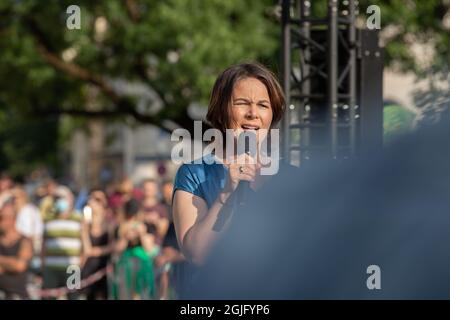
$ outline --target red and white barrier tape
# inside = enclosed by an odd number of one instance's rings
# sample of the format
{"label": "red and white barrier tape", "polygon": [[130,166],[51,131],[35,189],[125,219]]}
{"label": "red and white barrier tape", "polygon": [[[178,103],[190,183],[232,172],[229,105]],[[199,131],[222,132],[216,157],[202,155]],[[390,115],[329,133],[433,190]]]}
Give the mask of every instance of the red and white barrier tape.
{"label": "red and white barrier tape", "polygon": [[68,293],[76,292],[85,288],[93,284],[98,281],[102,278],[108,273],[112,272],[112,266],[108,266],[100,270],[91,275],[84,279],[80,283],[80,287],[76,289],[70,289],[66,287],[63,287],[47,289],[38,290],[36,294],[41,298],[60,297]]}

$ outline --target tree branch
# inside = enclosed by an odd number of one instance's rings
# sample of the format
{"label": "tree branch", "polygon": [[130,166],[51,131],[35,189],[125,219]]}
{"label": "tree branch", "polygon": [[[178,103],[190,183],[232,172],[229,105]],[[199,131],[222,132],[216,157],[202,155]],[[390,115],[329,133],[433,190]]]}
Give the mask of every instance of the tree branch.
{"label": "tree branch", "polygon": [[92,111],[77,109],[71,109],[51,108],[41,110],[34,112],[37,114],[46,116],[55,115],[62,115],[62,114],[75,116],[90,117],[96,118],[113,117],[117,116],[126,115],[127,113],[116,110],[110,110]]}
{"label": "tree branch", "polygon": [[94,118],[114,118],[126,116],[131,116],[136,120],[142,123],[151,124],[157,126],[166,131],[170,133],[172,131],[171,128],[165,127],[163,123],[156,119],[152,117],[144,115],[138,113],[133,110],[132,111],[128,110],[124,106],[122,109],[110,110],[103,110],[93,111],[84,109],[68,108],[64,108],[52,107],[50,108],[40,108],[33,111],[33,115],[40,116],[51,116],[66,115],[83,117]]}
{"label": "tree branch", "polygon": [[135,23],[139,22],[141,18],[137,4],[134,0],[124,0],[124,3],[128,14],[132,21]]}
{"label": "tree branch", "polygon": [[[136,110],[135,104],[129,99],[119,96],[111,86],[106,82],[104,78],[76,64],[62,60],[55,52],[56,51],[32,17],[25,17],[25,22],[30,32],[35,39],[38,51],[47,63],[56,69],[72,77],[92,84],[98,87],[114,104],[116,108],[115,110],[108,110],[92,111],[80,109],[44,109],[40,114],[48,115],[65,114],[77,116],[102,117],[111,117],[123,115],[129,115],[139,122],[151,124],[158,126],[169,132],[170,128],[165,128],[161,117],[148,115],[140,113]],[[182,127],[186,128],[193,133],[193,122],[185,109],[173,120]],[[146,82],[150,82],[145,71],[145,64],[142,57],[138,57],[135,66],[135,70],[142,80]],[[154,89],[159,95],[164,103],[163,93]]]}
{"label": "tree branch", "polygon": [[43,33],[32,18],[26,16],[25,21],[29,30],[36,41],[38,51],[45,60],[56,69],[65,73],[74,78],[91,83],[99,87],[104,94],[113,102],[117,109],[112,111],[92,111],[76,109],[66,110],[59,110],[51,109],[43,112],[49,114],[67,114],[83,116],[92,116],[96,117],[122,115],[130,115],[140,122],[152,124],[163,127],[161,121],[157,118],[152,116],[139,113],[136,109],[134,104],[128,99],[119,96],[111,86],[100,76],[92,72],[73,63],[67,62],[61,59],[54,51],[50,43]]}
{"label": "tree branch", "polygon": [[56,54],[54,49],[48,40],[32,18],[26,17],[25,19],[27,27],[33,36],[37,41],[37,47],[38,51],[44,59],[46,61],[56,69],[61,71],[73,77],[93,84],[100,88],[115,104],[121,99],[114,90],[102,77],[83,68],[73,63],[64,61]]}

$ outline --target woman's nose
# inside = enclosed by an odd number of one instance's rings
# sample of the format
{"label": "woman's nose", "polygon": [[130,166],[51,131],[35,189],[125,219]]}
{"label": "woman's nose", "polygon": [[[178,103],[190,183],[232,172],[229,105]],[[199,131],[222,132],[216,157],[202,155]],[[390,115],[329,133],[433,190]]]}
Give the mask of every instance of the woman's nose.
{"label": "woman's nose", "polygon": [[258,116],[258,112],[257,105],[252,103],[253,104],[250,104],[247,110],[247,112],[246,114],[248,118],[253,119],[257,118]]}

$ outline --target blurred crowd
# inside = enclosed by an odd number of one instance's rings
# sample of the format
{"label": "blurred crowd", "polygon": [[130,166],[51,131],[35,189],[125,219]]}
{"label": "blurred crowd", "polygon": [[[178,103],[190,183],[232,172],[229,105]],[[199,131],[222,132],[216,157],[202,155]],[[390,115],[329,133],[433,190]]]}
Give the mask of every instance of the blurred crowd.
{"label": "blurred crowd", "polygon": [[177,275],[183,267],[184,258],[179,249],[171,216],[172,182],[146,179],[135,185],[128,177],[109,187],[75,191],[47,175],[32,176],[23,183],[19,183],[5,172],[0,175],[0,299],[177,299]]}

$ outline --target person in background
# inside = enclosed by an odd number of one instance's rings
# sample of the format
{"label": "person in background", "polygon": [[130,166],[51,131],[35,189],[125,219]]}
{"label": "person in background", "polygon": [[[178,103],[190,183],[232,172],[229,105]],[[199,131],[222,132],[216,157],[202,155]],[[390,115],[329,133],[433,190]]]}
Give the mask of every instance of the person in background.
{"label": "person in background", "polygon": [[26,299],[29,297],[26,289],[27,283],[27,274],[28,266],[33,254],[32,244],[30,240],[19,233],[16,228],[16,213],[13,196],[7,197],[3,196],[0,200],[0,291],[5,299]]}
{"label": "person in background", "polygon": [[182,268],[183,262],[186,259],[179,249],[175,229],[172,218],[171,210],[172,206],[171,207],[173,188],[173,183],[170,181],[165,181],[162,186],[163,200],[169,214],[169,221],[170,221],[168,229],[161,247],[162,247],[160,254],[155,259],[155,267],[160,273],[159,277],[158,296],[159,300],[166,300],[170,298],[169,290],[170,286],[174,290],[172,297],[177,297],[177,282],[175,269]]}
{"label": "person in background", "polygon": [[108,200],[110,208],[114,211],[115,216],[116,216],[120,222],[124,217],[120,216],[123,211],[123,207],[126,202],[133,199],[140,201],[142,198],[142,192],[137,188],[135,188],[133,183],[131,179],[127,177],[125,177],[117,184],[114,193],[110,194]]}
{"label": "person in background", "polygon": [[2,173],[0,173],[0,195],[11,190],[14,184],[14,182],[8,173],[4,172]]}
{"label": "person in background", "polygon": [[[70,266],[80,266],[82,252],[81,231],[81,215],[73,210],[73,196],[70,190],[66,187],[62,186],[58,186],[44,199],[45,203],[43,215],[44,217],[44,231],[43,244],[41,253],[43,282],[43,289],[50,289],[62,287],[66,288],[69,275],[66,269]],[[77,292],[68,293],[68,299],[75,299],[79,296]]]}
{"label": "person in background", "polygon": [[40,197],[39,192],[41,187],[43,183],[47,178],[49,174],[46,169],[41,167],[34,170],[28,175],[26,176],[25,181],[23,185],[23,187],[29,197],[29,201],[33,203],[34,204],[39,204]]}
{"label": "person in background", "polygon": [[115,275],[116,285],[113,286],[113,291],[112,296],[118,299],[148,299],[154,297],[155,293],[155,289],[152,260],[149,255],[154,249],[155,245],[154,240],[154,236],[148,231],[146,226],[139,218],[138,212],[139,206],[138,200],[132,199],[124,203],[124,214],[125,220],[120,224],[115,233],[116,237],[115,252],[118,256],[117,262],[115,265]]}
{"label": "person in background", "polygon": [[143,198],[141,204],[141,210],[143,217],[143,219],[146,224],[148,229],[155,231],[155,241],[158,246],[160,246],[168,229],[169,223],[167,207],[162,203],[160,201],[158,197],[159,190],[158,189],[158,184],[155,180],[151,179],[145,179],[142,184],[143,194]]}
{"label": "person in background", "polygon": [[46,215],[51,215],[54,211],[54,205],[55,199],[54,195],[59,186],[57,182],[51,178],[48,178],[43,181],[42,185],[39,186],[36,191],[37,192],[37,196],[39,200],[39,208],[41,215],[42,219],[45,219]]}
{"label": "person in background", "polygon": [[[105,193],[99,189],[95,189],[91,191],[87,204],[84,209],[84,215],[82,232],[83,252],[83,261],[82,278],[84,279],[97,272],[106,268],[111,254],[114,248],[113,237],[113,231],[112,227],[106,218],[108,209],[107,199]],[[90,286],[86,288],[86,296],[88,300],[101,299],[107,299],[108,295],[107,288],[107,278],[106,275]]]}
{"label": "person in background", "polygon": [[42,244],[43,222],[38,208],[29,201],[28,195],[24,188],[20,186],[16,186],[12,191],[15,201],[15,206],[17,211],[16,228],[21,234],[31,239],[33,246],[34,255],[32,261],[32,266],[34,270],[40,267],[39,257]]}
{"label": "person in background", "polygon": [[161,189],[162,191],[163,204],[166,208],[168,215],[169,220],[171,223],[172,219],[172,211],[171,213],[172,208],[172,204],[173,186],[173,182],[170,180],[166,180],[164,181],[163,181]]}
{"label": "person in background", "polygon": [[136,247],[142,247],[146,252],[150,252],[153,250],[155,241],[151,232],[148,232],[146,224],[141,221],[138,214],[139,210],[139,204],[137,200],[132,199],[124,203],[124,214],[125,220],[116,228],[115,234],[117,241],[115,248],[115,253],[120,254],[127,250]]}

